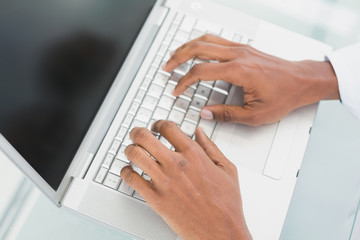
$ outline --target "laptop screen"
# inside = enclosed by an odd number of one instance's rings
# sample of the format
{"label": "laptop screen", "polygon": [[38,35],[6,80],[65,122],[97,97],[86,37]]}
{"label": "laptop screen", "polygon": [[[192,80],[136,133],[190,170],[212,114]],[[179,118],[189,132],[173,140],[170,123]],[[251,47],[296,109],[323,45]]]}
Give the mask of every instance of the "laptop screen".
{"label": "laptop screen", "polygon": [[44,179],[56,190],[65,174],[79,146],[129,51],[136,37],[155,3],[155,0],[30,0],[2,0],[0,4],[0,132]]}

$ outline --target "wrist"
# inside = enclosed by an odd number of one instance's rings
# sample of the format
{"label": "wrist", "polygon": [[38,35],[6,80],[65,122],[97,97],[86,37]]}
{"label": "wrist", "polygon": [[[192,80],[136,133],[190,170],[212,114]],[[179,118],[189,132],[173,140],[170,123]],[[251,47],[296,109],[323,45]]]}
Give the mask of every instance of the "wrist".
{"label": "wrist", "polygon": [[298,102],[302,106],[318,102],[322,100],[331,100],[340,99],[339,89],[338,84],[337,78],[333,68],[329,61],[313,61],[307,60],[298,62],[300,69],[301,74],[300,74],[298,79],[299,87],[301,96],[298,96],[298,98],[303,100]]}

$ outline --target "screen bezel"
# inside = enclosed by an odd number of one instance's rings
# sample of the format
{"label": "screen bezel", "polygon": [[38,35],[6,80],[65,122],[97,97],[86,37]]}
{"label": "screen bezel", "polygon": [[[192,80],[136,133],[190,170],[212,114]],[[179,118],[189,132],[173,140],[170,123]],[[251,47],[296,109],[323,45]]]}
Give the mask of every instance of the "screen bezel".
{"label": "screen bezel", "polygon": [[[138,69],[134,69],[134,65],[129,62],[129,58],[127,57],[116,77],[108,93],[96,115],[68,169],[61,182],[57,190],[53,189],[18,152],[7,140],[1,133],[0,136],[0,149],[30,180],[34,182],[41,191],[52,201],[57,205],[61,207],[61,201],[65,195],[73,177],[79,177],[92,161],[88,160],[94,155],[111,123],[113,117],[122,101],[118,89],[123,89],[123,86],[129,85],[127,79],[134,73],[133,78]],[[161,16],[160,12],[164,9],[162,0],[156,0],[156,1],[148,16],[131,49],[127,55],[130,56],[138,49],[144,46],[144,42],[149,42],[149,34],[158,21]],[[114,98],[117,99],[117,107],[114,103]]]}

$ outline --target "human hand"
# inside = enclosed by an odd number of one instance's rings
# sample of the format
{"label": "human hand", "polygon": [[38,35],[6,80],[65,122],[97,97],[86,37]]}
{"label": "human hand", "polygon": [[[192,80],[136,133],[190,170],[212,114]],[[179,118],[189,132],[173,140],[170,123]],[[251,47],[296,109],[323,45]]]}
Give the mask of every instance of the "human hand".
{"label": "human hand", "polygon": [[[236,167],[226,158],[200,128],[195,131],[196,142],[182,132],[175,123],[161,120],[154,124],[153,131],[158,132],[172,144],[176,151],[169,150],[145,128],[135,128],[131,131],[130,136],[134,143],[126,148],[125,153],[129,160],[136,164],[150,177],[152,181],[146,181],[129,166],[122,169],[121,176],[127,184],[140,194],[146,201],[168,224],[171,228],[183,238],[193,240],[198,239],[211,240],[252,239],[245,223]],[[154,157],[157,161],[153,160],[144,150],[144,149]]]}
{"label": "human hand", "polygon": [[217,60],[219,63],[203,63],[194,65],[190,71],[180,80],[174,91],[173,95],[178,96],[190,86],[200,80],[211,81],[221,79],[243,88],[244,96],[244,106],[217,105],[207,106],[201,111],[201,117],[220,121],[242,123],[254,126],[275,122],[283,118],[294,109],[326,99],[339,99],[337,79],[330,62],[306,61],[289,61],[263,53],[249,46],[232,42],[213,35],[205,35],[185,44],[176,50],[168,62],[162,69],[171,72],[179,65],[195,57],[207,60]]}

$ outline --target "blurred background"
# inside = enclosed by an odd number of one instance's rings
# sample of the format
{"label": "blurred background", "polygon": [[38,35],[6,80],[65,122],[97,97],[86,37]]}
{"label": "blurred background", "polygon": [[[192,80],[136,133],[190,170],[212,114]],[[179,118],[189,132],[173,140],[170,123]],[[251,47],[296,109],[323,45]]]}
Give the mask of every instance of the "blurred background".
{"label": "blurred background", "polygon": [[[51,239],[91,239],[105,238],[110,239],[130,239],[129,237],[107,228],[88,221],[61,210],[52,205],[17,169],[0,151],[0,239],[35,239],[49,239],[49,235],[52,231],[63,232],[58,236],[52,236]],[[326,43],[332,46],[336,50],[360,41],[360,0],[304,0],[298,1],[290,0],[212,0],[237,9],[254,16]],[[360,239],[360,223],[358,219],[352,239]],[[48,222],[49,218],[55,220]]]}

